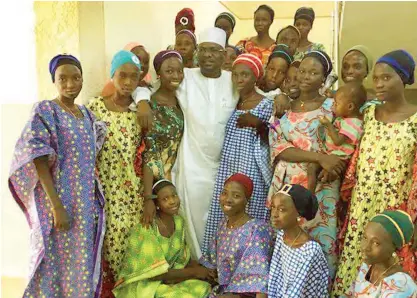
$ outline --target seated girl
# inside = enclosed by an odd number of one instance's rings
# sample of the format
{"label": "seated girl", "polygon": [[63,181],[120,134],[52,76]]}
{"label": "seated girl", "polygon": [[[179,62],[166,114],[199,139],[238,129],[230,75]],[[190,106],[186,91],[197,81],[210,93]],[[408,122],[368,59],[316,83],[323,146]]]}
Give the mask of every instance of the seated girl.
{"label": "seated girl", "polygon": [[209,297],[254,297],[259,298],[266,297],[267,291],[269,264],[272,250],[273,240],[273,229],[264,221],[252,218],[245,211],[248,201],[252,194],[253,188],[253,183],[251,179],[243,174],[237,173],[227,179],[220,197],[220,204],[225,217],[220,223],[219,227],[207,250],[200,259],[200,263],[204,266],[210,269],[215,270],[215,274],[210,274],[211,281],[217,282]]}
{"label": "seated girl", "polygon": [[396,252],[412,240],[413,232],[413,223],[410,215],[403,211],[385,211],[381,214],[376,215],[366,226],[361,243],[361,248],[364,262],[360,268],[358,275],[345,297],[382,298],[413,298],[417,297],[417,285],[409,275],[403,271]]}
{"label": "seated girl", "polygon": [[329,270],[328,265],[320,244],[312,240],[308,234],[299,226],[302,218],[309,221],[315,218],[318,208],[317,198],[313,193],[302,186],[297,184],[285,184],[277,194],[272,197],[271,206],[271,222],[274,227],[279,229],[277,235],[275,246],[269,273],[268,294],[268,298],[278,298],[283,297],[290,298],[294,297],[317,298],[328,297],[329,275]]}
{"label": "seated girl", "polygon": [[210,291],[210,284],[199,279],[207,279],[210,271],[194,262],[190,261],[190,251],[185,241],[184,219],[177,214],[180,206],[180,202],[174,186],[170,181],[163,179],[155,183],[153,187],[157,209],[157,213],[154,223],[150,228],[146,228],[140,224],[135,226],[130,232],[126,251],[114,291],[115,297],[138,298],[146,297],[152,298],[173,297],[192,298],[207,297]]}

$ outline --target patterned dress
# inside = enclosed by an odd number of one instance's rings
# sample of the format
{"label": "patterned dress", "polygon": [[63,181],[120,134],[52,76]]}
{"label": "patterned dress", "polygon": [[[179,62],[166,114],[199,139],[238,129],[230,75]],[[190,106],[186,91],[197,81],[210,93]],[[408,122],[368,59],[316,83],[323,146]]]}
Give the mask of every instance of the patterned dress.
{"label": "patterned dress", "polygon": [[98,157],[97,166],[100,180],[103,186],[104,192],[106,199],[106,232],[103,252],[105,264],[104,280],[105,284],[104,292],[107,292],[108,285],[113,282],[113,276],[118,273],[121,261],[125,250],[128,231],[135,225],[139,223],[141,218],[143,198],[142,195],[142,179],[135,174],[134,164],[137,148],[141,142],[141,132],[140,127],[137,123],[136,113],[132,111],[126,112],[119,112],[109,111],[106,107],[102,97],[92,99],[88,106],[97,118],[105,122],[107,126],[107,135],[104,146]]}
{"label": "patterned dress", "polygon": [[128,240],[128,244],[120,273],[118,276],[119,281],[117,286],[114,291],[116,297],[129,298],[143,298],[147,297],[152,298],[205,298],[210,292],[210,285],[206,282],[198,280],[188,280],[175,284],[165,284],[160,281],[150,281],[149,279],[165,273],[170,269],[182,269],[186,267],[190,260],[190,250],[185,241],[185,234],[184,219],[180,216],[174,216],[175,230],[173,234],[168,238],[161,235],[158,228],[155,224],[149,229],[145,228],[140,224],[131,229]]}
{"label": "patterned dress", "polygon": [[249,39],[251,38],[246,38],[246,39],[239,41],[236,45],[236,46],[241,53],[248,53],[256,56],[262,60],[262,65],[266,66],[269,57],[276,45],[276,43],[274,43],[268,48],[262,48],[256,45],[255,44],[254,42]]}
{"label": "patterned dress", "polygon": [[[397,123],[384,123],[375,119],[375,104],[364,111],[364,133],[359,148],[352,159],[357,168],[350,166],[347,172],[343,190],[352,170],[356,181],[351,195],[348,217],[340,236],[345,241],[336,278],[335,293],[341,295],[347,290],[354,280],[361,264],[360,244],[364,228],[371,218],[387,209],[399,209],[409,212],[415,221],[417,209],[417,193],[410,197],[414,179],[412,174],[417,175],[413,167],[417,149],[417,113],[405,120]],[[406,261],[402,263],[404,268],[413,278],[417,278],[417,261],[416,254],[411,253],[408,246],[398,255]]]}
{"label": "patterned dress", "polygon": [[417,286],[410,276],[403,272],[399,272],[384,278],[378,286],[375,286],[366,279],[370,268],[367,264],[363,263],[356,278],[347,294],[340,297],[343,298],[362,298],[360,297],[367,298],[417,298]]}
{"label": "patterned dress", "polygon": [[204,253],[200,260],[201,264],[210,269],[217,269],[218,275],[218,286],[214,287],[209,297],[218,297],[218,295],[229,293],[237,293],[246,294],[246,297],[255,297],[257,293],[267,293],[268,275],[273,246],[273,231],[271,227],[263,221],[255,219],[250,220],[242,226],[235,229],[229,229],[227,226],[227,220],[223,219],[220,224],[215,238],[211,241],[209,249]]}
{"label": "patterned dress", "polygon": [[278,230],[273,256],[271,262],[268,286],[268,297],[273,298],[279,298],[283,297],[290,298],[328,298],[329,273],[328,266],[320,245],[314,241],[309,241],[299,248],[293,248],[286,245],[283,240],[284,233]]}
{"label": "patterned dress", "polygon": [[269,156],[269,144],[262,140],[254,128],[237,128],[237,121],[240,115],[249,112],[267,124],[272,114],[273,105],[273,101],[265,97],[256,107],[250,110],[236,110],[230,118],[226,127],[225,139],[221,155],[220,166],[218,171],[214,189],[213,197],[211,202],[204,237],[203,246],[202,250],[205,251],[213,239],[215,235],[220,221],[224,216],[219,203],[220,195],[223,189],[225,181],[232,175],[236,173],[242,173],[251,178],[254,184],[254,190],[247,208],[248,212],[252,217],[268,221],[270,214],[269,210],[266,206],[266,201],[272,177],[272,171]]}
{"label": "patterned dress", "polygon": [[317,50],[324,51],[325,53],[325,48],[323,44],[319,43],[313,43],[306,51],[302,52],[299,52],[298,49],[294,55],[294,61],[300,61],[304,58],[305,54],[309,53],[310,51]]}
{"label": "patterned dress", "polygon": [[[45,100],[34,105],[33,113],[16,145],[9,180],[10,191],[27,218],[31,232],[31,242],[30,279],[24,293],[24,297],[60,297],[65,298],[98,297],[100,290],[101,268],[100,264],[102,243],[104,232],[104,202],[95,173],[95,163],[96,155],[104,139],[105,126],[97,122],[85,107],[79,107],[85,117],[78,119],[69,114],[55,102]],[[52,208],[45,192],[39,181],[33,160],[42,156],[48,156],[55,188],[64,207],[70,218],[70,229],[66,231],[56,231],[53,225]]]}
{"label": "patterned dress", "polygon": [[146,142],[146,150],[144,154],[144,161],[153,173],[155,182],[156,181],[163,178],[171,180],[171,171],[177,157],[177,152],[183,135],[184,125],[184,116],[179,106],[173,107],[158,105],[156,101],[152,99],[151,102],[151,107],[154,113],[154,122],[152,130],[148,131],[145,138]]}
{"label": "patterned dress", "polygon": [[[324,116],[331,120],[333,119],[332,106],[334,102],[331,98],[325,100],[320,108],[312,111],[304,112],[296,112],[288,111],[280,120],[276,120],[271,126],[270,135],[271,157],[273,162],[280,153],[289,148],[297,148],[308,151],[325,153],[324,139],[325,131],[324,127],[320,125],[319,118]],[[336,205],[339,200],[339,189],[340,181],[337,180],[331,183],[318,183],[316,191],[319,207],[316,218],[303,224],[303,226],[313,239],[320,243],[329,265],[330,273],[330,278],[334,277],[337,264],[336,244],[337,228],[337,224]],[[276,166],[268,198],[268,205],[274,193],[277,193],[284,184],[300,184],[307,188],[307,167],[308,163],[302,163],[288,162],[280,160]]]}

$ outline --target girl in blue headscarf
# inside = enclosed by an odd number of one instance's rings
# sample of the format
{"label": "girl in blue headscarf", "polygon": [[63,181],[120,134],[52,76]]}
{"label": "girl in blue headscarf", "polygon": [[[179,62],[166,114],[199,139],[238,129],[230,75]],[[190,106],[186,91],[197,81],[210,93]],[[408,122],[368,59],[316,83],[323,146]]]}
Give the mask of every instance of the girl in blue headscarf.
{"label": "girl in blue headscarf", "polygon": [[142,180],[135,170],[135,164],[137,148],[142,144],[142,138],[141,129],[136,120],[136,114],[130,107],[133,102],[131,94],[137,86],[141,76],[141,65],[139,59],[132,52],[121,50],[112,59],[110,75],[115,87],[115,92],[107,97],[98,97],[93,99],[88,106],[95,116],[106,123],[108,134],[102,151],[98,156],[97,164],[99,176],[106,198],[106,231],[103,249],[104,266],[103,287],[102,297],[112,297],[111,291],[115,285],[113,275],[117,275],[124,252],[129,229],[140,222],[143,207],[142,188]]}

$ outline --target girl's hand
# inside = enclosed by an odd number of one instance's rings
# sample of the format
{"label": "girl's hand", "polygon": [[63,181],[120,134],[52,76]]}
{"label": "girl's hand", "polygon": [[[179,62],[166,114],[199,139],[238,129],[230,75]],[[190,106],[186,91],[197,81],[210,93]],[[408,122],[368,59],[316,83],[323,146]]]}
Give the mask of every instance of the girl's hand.
{"label": "girl's hand", "polygon": [[237,120],[237,126],[238,128],[242,128],[249,127],[254,128],[258,127],[260,120],[259,118],[250,113],[245,113],[241,115],[240,115]]}
{"label": "girl's hand", "polygon": [[279,117],[283,116],[283,114],[290,109],[290,99],[284,94],[280,94],[276,96],[275,95],[274,104],[274,112],[275,116]]}
{"label": "girl's hand", "polygon": [[330,174],[336,174],[340,177],[342,174],[345,168],[345,162],[341,159],[335,155],[322,155],[320,159],[319,158],[319,163],[323,169],[327,171]]}
{"label": "girl's hand", "polygon": [[143,215],[141,221],[142,225],[146,228],[148,228],[153,221],[154,218],[156,214],[156,207],[154,202],[152,199],[149,199],[145,200],[143,208]]}
{"label": "girl's hand", "polygon": [[61,204],[55,207],[54,207],[52,211],[54,220],[54,228],[58,230],[65,231],[69,230],[70,226],[70,219],[64,207]]}

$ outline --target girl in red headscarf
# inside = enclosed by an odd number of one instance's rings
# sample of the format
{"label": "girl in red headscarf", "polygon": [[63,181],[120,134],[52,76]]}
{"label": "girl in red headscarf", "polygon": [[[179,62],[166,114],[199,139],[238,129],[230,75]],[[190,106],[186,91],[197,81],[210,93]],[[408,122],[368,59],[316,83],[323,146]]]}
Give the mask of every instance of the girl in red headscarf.
{"label": "girl in red headscarf", "polygon": [[233,173],[240,172],[250,177],[254,185],[253,195],[248,205],[248,213],[255,218],[267,221],[269,220],[269,210],[265,207],[266,200],[272,177],[272,171],[270,163],[268,139],[263,133],[272,114],[273,106],[273,100],[265,97],[256,92],[255,87],[256,83],[263,75],[262,61],[257,57],[250,54],[242,54],[234,61],[232,72],[232,78],[234,86],[241,95],[236,109],[228,121],[220,163],[208,216],[202,250],[206,250],[217,230],[218,225],[223,215],[219,202],[225,181]]}
{"label": "girl in red headscarf", "polygon": [[201,264],[211,270],[209,279],[215,285],[209,297],[224,297],[228,295],[241,295],[238,297],[266,297],[267,290],[269,263],[272,255],[273,233],[271,226],[264,221],[252,217],[246,212],[248,203],[250,207],[253,200],[252,195],[254,188],[254,183],[248,176],[240,173],[234,173],[224,183],[218,203],[222,211],[221,216],[226,217],[221,220],[218,230],[210,241],[210,245],[200,260]]}

